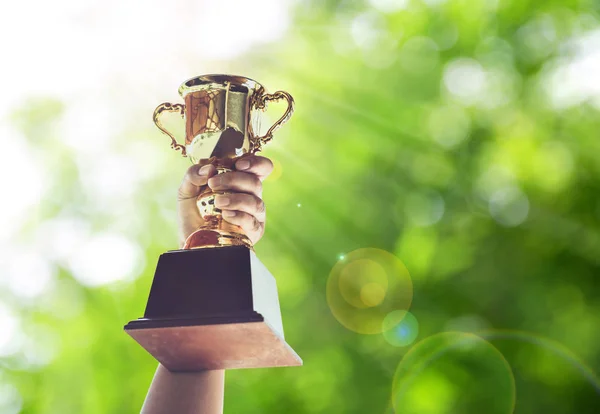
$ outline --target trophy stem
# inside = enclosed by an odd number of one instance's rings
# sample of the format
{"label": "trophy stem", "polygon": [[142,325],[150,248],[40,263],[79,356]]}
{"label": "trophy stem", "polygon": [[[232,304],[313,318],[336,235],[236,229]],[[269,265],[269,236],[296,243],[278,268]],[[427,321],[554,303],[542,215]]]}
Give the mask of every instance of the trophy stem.
{"label": "trophy stem", "polygon": [[243,233],[240,227],[226,222],[220,214],[208,218],[205,224],[199,228],[188,237],[183,248],[184,250],[206,248],[212,248],[230,246],[244,246],[253,251],[253,245],[249,238]]}
{"label": "trophy stem", "polygon": [[[205,185],[198,196],[196,203],[201,216],[205,223],[188,237],[183,248],[185,250],[203,248],[212,248],[230,246],[244,246],[253,251],[253,243],[246,235],[241,227],[228,222],[223,219],[221,210],[215,206],[215,199],[217,195],[226,193],[213,191],[208,185]],[[217,174],[222,174],[233,170],[234,159],[223,159],[213,158],[208,160],[208,163],[212,163],[217,168]]]}

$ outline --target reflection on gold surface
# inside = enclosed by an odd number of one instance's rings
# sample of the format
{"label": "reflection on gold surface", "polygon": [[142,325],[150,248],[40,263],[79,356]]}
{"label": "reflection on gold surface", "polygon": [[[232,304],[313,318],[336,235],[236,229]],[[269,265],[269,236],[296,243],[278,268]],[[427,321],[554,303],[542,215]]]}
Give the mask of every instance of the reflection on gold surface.
{"label": "reflection on gold surface", "polygon": [[381,333],[384,329],[384,320],[391,311],[406,310],[410,307],[413,292],[411,279],[407,269],[397,257],[386,251],[372,248],[354,250],[339,260],[330,273],[327,285],[327,302],[335,318],[348,329],[358,333],[369,334]]}
{"label": "reflection on gold surface", "polygon": [[225,101],[227,90],[210,90],[206,91],[200,91],[186,95],[185,114],[189,121],[186,124],[186,145],[190,144],[192,139],[200,134],[207,132],[215,132],[222,131],[225,126]]}
{"label": "reflection on gold surface", "polygon": [[[163,103],[156,108],[153,119],[158,128],[172,139],[172,148],[178,149],[195,164],[214,164],[220,172],[232,169],[236,160],[247,154],[253,154],[261,150],[273,137],[274,132],[290,119],[294,109],[294,101],[289,93],[282,91],[268,94],[263,86],[247,77],[228,75],[201,75],[185,81],[179,88],[179,93],[185,101],[185,105],[179,104]],[[241,228],[232,225],[223,220],[219,209],[214,208],[214,193],[206,186],[202,190],[197,203],[205,223],[185,243],[186,249],[193,248],[219,247],[229,245],[244,245],[252,248],[252,244]],[[254,132],[259,122],[258,113],[265,111],[269,102],[275,102],[285,100],[289,103],[286,111],[268,130],[264,136],[257,136]],[[185,147],[178,143],[173,135],[160,122],[161,115],[165,112],[180,112],[185,119],[186,127]]]}

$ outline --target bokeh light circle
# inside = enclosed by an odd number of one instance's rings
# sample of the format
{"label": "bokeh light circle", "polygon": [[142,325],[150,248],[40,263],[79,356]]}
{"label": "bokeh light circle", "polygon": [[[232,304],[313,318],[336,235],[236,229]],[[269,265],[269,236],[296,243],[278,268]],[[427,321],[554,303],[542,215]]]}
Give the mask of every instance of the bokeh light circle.
{"label": "bokeh light circle", "polygon": [[361,288],[360,292],[360,296],[362,303],[369,307],[377,306],[382,302],[386,295],[386,291],[382,284],[374,283],[367,283]]}
{"label": "bokeh light circle", "polygon": [[[512,364],[515,372],[523,368],[523,359],[526,359],[531,371],[533,366],[535,371],[538,376],[543,378],[544,382],[560,380],[561,381],[570,381],[574,380],[573,373],[566,371],[571,369],[577,371],[585,380],[589,384],[595,389],[596,393],[600,395],[600,378],[597,373],[569,348],[557,341],[534,333],[524,331],[512,330],[484,330],[476,333],[481,337],[488,341],[492,342],[499,345],[503,342],[509,341],[513,343],[518,342],[522,344],[529,344],[536,348],[535,358],[521,358],[521,361],[517,361]],[[558,359],[548,359],[547,354],[552,354]],[[521,355],[527,355],[522,348],[521,349]],[[550,365],[550,373],[548,370]],[[531,377],[528,381],[532,381]]]}
{"label": "bokeh light circle", "polygon": [[384,319],[392,312],[406,310],[410,307],[413,293],[412,282],[408,271],[402,262],[394,255],[384,250],[373,248],[365,248],[356,250],[341,257],[330,273],[327,284],[326,293],[328,304],[335,318],[348,329],[358,333],[367,334],[377,334],[384,332]]}
{"label": "bokeh light circle", "polygon": [[515,406],[515,380],[510,366],[500,351],[484,339],[474,334],[461,332],[445,332],[428,337],[416,344],[403,358],[396,370],[392,388],[392,400],[396,412],[406,414],[435,414],[449,412],[465,414],[512,414]]}
{"label": "bokeh light circle", "polygon": [[413,343],[417,337],[419,331],[418,326],[418,322],[414,315],[407,311],[403,310],[395,310],[386,315],[383,321],[383,330],[382,334],[388,343],[394,346],[402,347],[407,346]]}
{"label": "bokeh light circle", "polygon": [[338,282],[340,292],[345,301],[355,307],[360,309],[373,306],[371,303],[375,299],[370,297],[374,294],[378,296],[385,295],[388,285],[386,271],[376,261],[368,259],[360,259],[348,263],[341,271]]}
{"label": "bokeh light circle", "polygon": [[526,220],[529,212],[529,201],[526,195],[521,190],[516,187],[509,187],[497,191],[492,195],[489,204],[490,215],[499,223],[505,226],[510,227],[518,226]]}

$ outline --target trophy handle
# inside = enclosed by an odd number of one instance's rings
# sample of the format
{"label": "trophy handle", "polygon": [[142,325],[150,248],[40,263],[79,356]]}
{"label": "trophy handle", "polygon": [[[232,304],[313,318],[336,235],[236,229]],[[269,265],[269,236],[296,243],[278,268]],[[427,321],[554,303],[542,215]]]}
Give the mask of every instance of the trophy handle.
{"label": "trophy handle", "polygon": [[181,104],[174,104],[166,102],[160,104],[155,110],[153,116],[153,120],[156,125],[160,130],[171,138],[171,148],[176,150],[180,150],[183,156],[186,157],[187,155],[185,146],[179,144],[173,134],[168,131],[162,124],[160,120],[161,114],[164,112],[180,112],[183,119],[184,113],[185,105]]}
{"label": "trophy handle", "polygon": [[261,150],[263,145],[270,141],[273,137],[273,133],[289,120],[293,113],[294,109],[294,99],[290,94],[284,91],[278,91],[272,94],[260,94],[257,98],[255,105],[257,109],[265,110],[268,102],[277,102],[283,99],[287,100],[288,106],[284,114],[272,125],[264,136],[260,137],[255,137],[253,144],[252,152],[257,152]]}

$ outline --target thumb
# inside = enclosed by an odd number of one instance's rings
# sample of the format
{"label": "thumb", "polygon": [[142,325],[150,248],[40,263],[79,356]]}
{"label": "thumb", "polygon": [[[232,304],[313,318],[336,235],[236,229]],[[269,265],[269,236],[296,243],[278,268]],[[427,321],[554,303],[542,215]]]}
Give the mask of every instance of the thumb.
{"label": "thumb", "polygon": [[179,188],[178,197],[181,200],[198,197],[201,186],[206,185],[209,178],[217,173],[215,166],[211,164],[203,165],[198,164],[190,167],[187,171]]}

